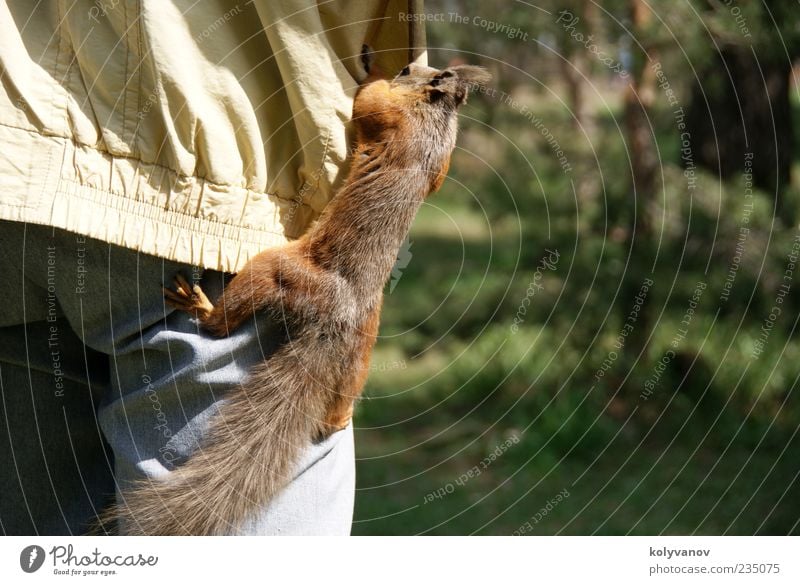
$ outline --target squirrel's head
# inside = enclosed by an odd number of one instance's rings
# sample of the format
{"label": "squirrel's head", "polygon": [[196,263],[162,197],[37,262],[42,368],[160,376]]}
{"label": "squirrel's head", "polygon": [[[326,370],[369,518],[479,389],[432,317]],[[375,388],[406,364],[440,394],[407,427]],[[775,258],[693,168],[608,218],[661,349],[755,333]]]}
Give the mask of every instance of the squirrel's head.
{"label": "squirrel's head", "polygon": [[455,144],[457,129],[457,110],[466,100],[470,90],[489,81],[492,76],[482,67],[466,65],[455,66],[440,70],[411,63],[392,79],[375,79],[375,72],[370,72],[366,59],[365,66],[371,75],[361,87],[355,98],[353,118],[359,144],[401,144],[410,161],[417,160],[431,173],[431,191],[437,190],[446,175],[450,157]]}
{"label": "squirrel's head", "polygon": [[491,79],[491,75],[482,67],[467,65],[454,66],[441,70],[423,66],[412,63],[404,68],[391,82],[394,86],[411,90],[415,96],[420,96],[424,98],[419,105],[427,104],[433,107],[454,109],[466,102],[467,96],[470,89],[485,84]]}

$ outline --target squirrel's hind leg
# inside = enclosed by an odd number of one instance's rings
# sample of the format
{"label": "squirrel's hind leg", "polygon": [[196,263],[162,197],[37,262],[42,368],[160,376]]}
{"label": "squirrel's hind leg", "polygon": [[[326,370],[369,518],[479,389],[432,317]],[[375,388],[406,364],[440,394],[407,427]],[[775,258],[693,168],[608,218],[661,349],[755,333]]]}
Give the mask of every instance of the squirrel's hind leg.
{"label": "squirrel's hind leg", "polygon": [[193,314],[202,322],[208,319],[214,310],[214,306],[205,294],[200,286],[196,284],[192,285],[178,272],[173,282],[174,290],[164,287],[163,289],[166,303],[171,306],[179,310]]}
{"label": "squirrel's hind leg", "polygon": [[334,405],[330,406],[327,411],[317,438],[319,440],[326,438],[335,432],[346,428],[352,419],[354,410],[354,399],[348,400],[336,400]]}

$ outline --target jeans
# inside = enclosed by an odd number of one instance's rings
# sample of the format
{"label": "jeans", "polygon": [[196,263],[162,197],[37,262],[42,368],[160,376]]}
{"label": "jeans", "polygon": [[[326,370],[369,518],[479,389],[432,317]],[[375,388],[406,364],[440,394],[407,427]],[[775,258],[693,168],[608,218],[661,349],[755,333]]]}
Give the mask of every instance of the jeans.
{"label": "jeans", "polygon": [[[275,326],[262,315],[222,340],[205,334],[190,316],[165,306],[161,285],[170,285],[177,271],[197,280],[212,299],[220,292],[228,275],[210,270],[204,271],[56,229],[13,222],[0,222],[0,470],[0,530],[6,534],[60,535],[85,533],[98,512],[132,479],[164,476],[192,454],[227,389],[240,382],[278,336],[269,334]],[[353,431],[350,427],[308,447],[288,487],[244,524],[241,534],[350,534],[355,486]]]}

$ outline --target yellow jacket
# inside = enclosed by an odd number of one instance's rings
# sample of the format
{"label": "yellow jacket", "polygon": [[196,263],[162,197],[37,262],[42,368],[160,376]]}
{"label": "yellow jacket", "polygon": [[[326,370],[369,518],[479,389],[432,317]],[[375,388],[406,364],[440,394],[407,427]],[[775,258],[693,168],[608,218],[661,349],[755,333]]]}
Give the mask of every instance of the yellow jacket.
{"label": "yellow jacket", "polygon": [[342,179],[350,143],[346,131],[357,82],[363,75],[358,58],[364,41],[375,47],[380,65],[389,75],[403,67],[412,56],[424,62],[424,53],[410,49],[425,45],[422,23],[408,14],[421,13],[421,0],[319,0],[42,0],[0,0],[0,219],[50,225],[151,254],[212,269],[235,272],[258,251],[300,235],[321,211]]}

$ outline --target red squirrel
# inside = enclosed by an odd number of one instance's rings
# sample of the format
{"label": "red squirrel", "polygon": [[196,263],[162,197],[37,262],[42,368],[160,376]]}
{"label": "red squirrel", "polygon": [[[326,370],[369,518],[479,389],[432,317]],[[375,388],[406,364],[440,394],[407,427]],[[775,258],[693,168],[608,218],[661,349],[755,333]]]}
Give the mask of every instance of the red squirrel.
{"label": "red squirrel", "polygon": [[257,312],[265,311],[285,328],[285,342],[262,363],[253,368],[245,382],[227,393],[200,448],[164,479],[142,480],[122,492],[120,503],[104,515],[126,534],[171,535],[236,535],[245,519],[259,510],[288,483],[300,454],[310,442],[347,426],[366,380],[371,352],[376,339],[384,289],[399,250],[424,199],[443,184],[457,138],[457,108],[465,102],[470,86],[486,83],[490,77],[483,68],[464,65],[439,70],[410,63],[394,79],[382,79],[371,65],[371,53],[367,49],[361,58],[368,76],[355,95],[352,120],[357,141],[348,177],[313,227],[296,241],[258,253],[227,285],[213,304],[198,285],[191,286],[181,274],[175,277],[174,289],[165,289],[166,302],[197,317],[205,332],[224,338]]}

